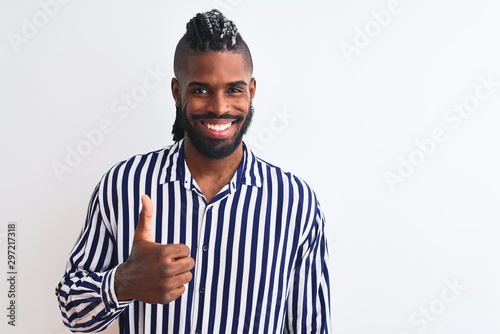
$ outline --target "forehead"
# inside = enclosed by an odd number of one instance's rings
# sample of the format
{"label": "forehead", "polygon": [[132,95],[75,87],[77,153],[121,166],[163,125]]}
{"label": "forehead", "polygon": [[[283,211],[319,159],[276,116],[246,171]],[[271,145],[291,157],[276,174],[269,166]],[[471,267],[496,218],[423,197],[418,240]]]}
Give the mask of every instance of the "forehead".
{"label": "forehead", "polygon": [[213,51],[191,55],[188,57],[185,71],[182,75],[187,82],[194,81],[214,81],[225,80],[229,81],[244,80],[248,82],[251,77],[251,72],[247,67],[242,54],[234,52],[211,52]]}

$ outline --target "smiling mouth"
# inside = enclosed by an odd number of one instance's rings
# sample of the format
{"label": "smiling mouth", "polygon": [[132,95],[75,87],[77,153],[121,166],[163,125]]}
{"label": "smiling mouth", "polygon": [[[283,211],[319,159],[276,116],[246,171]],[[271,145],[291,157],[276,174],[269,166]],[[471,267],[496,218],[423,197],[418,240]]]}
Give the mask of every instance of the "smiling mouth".
{"label": "smiling mouth", "polygon": [[232,126],[234,122],[224,123],[223,124],[215,123],[201,122],[204,126],[211,130],[218,132],[221,132],[228,129]]}

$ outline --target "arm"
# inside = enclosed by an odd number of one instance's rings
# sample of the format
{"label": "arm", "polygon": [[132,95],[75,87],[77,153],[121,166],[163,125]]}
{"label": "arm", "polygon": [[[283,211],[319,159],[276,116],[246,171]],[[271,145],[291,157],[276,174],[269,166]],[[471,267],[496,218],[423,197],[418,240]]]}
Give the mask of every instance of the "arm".
{"label": "arm", "polygon": [[119,302],[114,291],[114,282],[116,267],[115,241],[113,236],[100,207],[98,194],[99,186],[94,191],[88,210],[87,219],[79,238],[70,255],[64,276],[57,286],[56,291],[64,324],[74,332],[93,332],[103,330],[113,322],[131,301]]}
{"label": "arm", "polygon": [[328,254],[327,241],[324,232],[325,219],[319,205],[316,202],[316,207],[314,221],[305,242],[303,254],[299,260],[294,273],[291,290],[288,303],[286,326],[289,333],[332,333],[331,325],[330,302],[330,281],[328,269]]}
{"label": "arm", "polygon": [[153,212],[153,206],[148,196],[142,196],[143,208],[135,231],[131,252],[127,260],[118,266],[115,245],[118,236],[111,232],[113,228],[103,212],[109,212],[109,208],[100,207],[98,187],[93,194],[86,223],[77,243],[72,252],[66,268],[66,273],[56,289],[64,324],[76,332],[94,332],[103,330],[112,323],[125,308],[134,300],[150,303],[166,304],[179,297],[184,291],[184,285],[190,281],[192,276],[190,271],[194,265],[193,259],[189,257],[189,249],[186,245],[175,244],[163,245],[155,242],[151,233],[151,223]]}

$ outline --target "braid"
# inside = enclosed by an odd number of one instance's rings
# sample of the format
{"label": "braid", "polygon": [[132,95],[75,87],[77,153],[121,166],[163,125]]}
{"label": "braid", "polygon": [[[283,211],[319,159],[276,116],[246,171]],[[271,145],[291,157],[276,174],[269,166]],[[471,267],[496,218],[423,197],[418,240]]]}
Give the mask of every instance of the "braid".
{"label": "braid", "polygon": [[176,116],[172,129],[173,139],[174,141],[178,141],[184,138],[184,131],[183,127],[181,123],[181,117],[182,117],[181,113],[182,111],[180,106],[176,106]]}
{"label": "braid", "polygon": [[253,72],[253,64],[250,51],[233,21],[229,20],[218,9],[214,9],[210,11],[196,14],[186,25],[186,32],[177,45],[174,57],[174,71],[176,75],[186,67],[188,57],[194,54],[210,51],[221,52],[236,52],[242,54],[247,65],[250,71]]}
{"label": "braid", "polygon": [[[174,57],[174,72],[176,77],[179,77],[179,73],[186,69],[188,56],[210,51],[219,52],[234,52],[242,55],[246,65],[251,72],[253,72],[253,64],[251,54],[247,45],[241,36],[235,24],[224,16],[219,10],[215,9],[210,11],[196,14],[186,25],[186,32],[177,45]],[[176,119],[173,126],[172,132],[174,141],[178,141],[184,137],[184,131],[179,120],[182,111],[180,107],[176,107]]]}
{"label": "braid", "polygon": [[211,11],[203,13],[198,13],[186,26],[188,35],[192,34],[197,38],[193,38],[190,47],[198,51],[207,51],[207,46],[209,50],[217,51],[226,49],[230,50],[234,49],[239,33],[234,23],[226,18],[220,11],[215,9]]}

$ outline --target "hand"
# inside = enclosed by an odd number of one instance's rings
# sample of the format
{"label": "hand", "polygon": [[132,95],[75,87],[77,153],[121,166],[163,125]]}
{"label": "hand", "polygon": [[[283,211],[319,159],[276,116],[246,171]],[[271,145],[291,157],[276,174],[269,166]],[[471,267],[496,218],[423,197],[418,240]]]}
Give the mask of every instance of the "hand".
{"label": "hand", "polygon": [[146,195],[142,195],[142,208],[137,226],[135,231],[131,253],[127,261],[120,265],[115,274],[115,290],[118,300],[129,300],[133,299],[148,303],[166,304],[178,298],[185,290],[184,284],[190,282],[192,278],[191,270],[194,266],[194,260],[189,256],[190,250],[185,244],[164,244],[155,243],[151,230],[151,223],[153,211],[153,205],[151,199]]}

